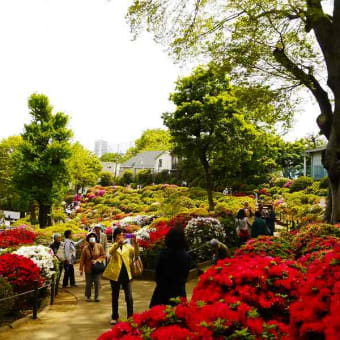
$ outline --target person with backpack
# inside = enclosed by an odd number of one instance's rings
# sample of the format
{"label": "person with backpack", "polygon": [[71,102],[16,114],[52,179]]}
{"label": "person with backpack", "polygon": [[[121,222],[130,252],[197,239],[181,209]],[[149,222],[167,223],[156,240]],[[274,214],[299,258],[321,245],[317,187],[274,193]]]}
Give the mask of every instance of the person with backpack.
{"label": "person with backpack", "polygon": [[88,243],[84,248],[81,255],[80,262],[80,275],[82,276],[85,270],[85,277],[86,281],[85,294],[86,301],[88,302],[92,301],[91,296],[92,285],[94,285],[95,290],[94,299],[95,302],[100,302],[99,298],[100,278],[105,269],[104,262],[106,257],[103,246],[97,242],[97,237],[96,233],[92,232],[87,235],[86,239]]}
{"label": "person with backpack", "polygon": [[236,228],[236,232],[239,238],[239,246],[241,246],[249,239],[250,235],[250,230],[249,232],[250,225],[244,209],[240,209],[238,212],[235,222]]}

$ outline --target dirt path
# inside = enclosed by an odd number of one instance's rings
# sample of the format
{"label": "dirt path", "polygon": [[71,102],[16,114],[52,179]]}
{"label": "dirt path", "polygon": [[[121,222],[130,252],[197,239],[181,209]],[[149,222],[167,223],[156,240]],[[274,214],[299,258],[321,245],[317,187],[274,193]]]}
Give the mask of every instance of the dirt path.
{"label": "dirt path", "polygon": [[[58,339],[63,340],[95,340],[103,332],[110,328],[111,302],[111,291],[109,282],[104,280],[102,284],[101,294],[99,303],[84,301],[84,290],[85,284],[84,280],[78,277],[77,280],[78,287],[61,290],[59,295],[56,300],[55,305],[51,306],[48,312],[42,315],[36,320],[31,320],[19,327],[6,332],[0,333],[0,339],[13,340],[54,340]],[[154,283],[147,281],[133,281],[132,286],[135,312],[141,312],[147,309],[154,287]],[[126,317],[126,311],[123,291],[120,292],[119,309],[121,318]],[[191,297],[192,290],[196,283],[196,279],[187,284],[188,297]]]}

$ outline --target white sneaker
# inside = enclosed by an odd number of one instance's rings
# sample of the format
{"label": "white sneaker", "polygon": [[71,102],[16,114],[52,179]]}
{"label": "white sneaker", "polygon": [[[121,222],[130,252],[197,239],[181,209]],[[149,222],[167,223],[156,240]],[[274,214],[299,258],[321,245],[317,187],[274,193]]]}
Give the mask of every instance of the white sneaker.
{"label": "white sneaker", "polygon": [[84,299],[88,302],[91,302],[93,300],[91,298],[87,297]]}
{"label": "white sneaker", "polygon": [[110,323],[111,325],[115,325],[119,322],[116,320],[112,319]]}

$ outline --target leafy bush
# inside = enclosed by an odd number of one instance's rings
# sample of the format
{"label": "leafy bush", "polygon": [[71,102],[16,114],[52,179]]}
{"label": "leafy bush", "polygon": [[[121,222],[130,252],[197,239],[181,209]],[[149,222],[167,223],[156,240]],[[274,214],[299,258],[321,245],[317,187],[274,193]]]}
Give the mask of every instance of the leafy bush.
{"label": "leafy bush", "polygon": [[[0,276],[0,299],[10,297],[14,295],[13,289],[6,278]],[[9,299],[5,301],[0,303],[0,320],[4,318],[6,316],[12,311],[15,304],[15,300],[13,299]]]}
{"label": "leafy bush", "polygon": [[153,175],[150,170],[142,170],[138,172],[136,176],[136,183],[142,185],[149,185],[153,183]]}
{"label": "leafy bush", "polygon": [[226,234],[226,238],[224,243],[230,248],[234,248],[238,246],[239,239],[237,233],[236,234],[235,222],[234,218],[230,216],[229,216],[222,219],[221,220],[222,225]]}
{"label": "leafy bush", "polygon": [[104,171],[100,173],[100,177],[99,184],[104,187],[111,186],[114,184],[114,177],[112,173],[108,171]]}
{"label": "leafy bush", "polygon": [[120,179],[120,183],[123,185],[131,184],[134,180],[134,176],[132,171],[130,170],[125,170]]}
{"label": "leafy bush", "polygon": [[328,177],[323,177],[325,178],[320,179],[319,183],[320,183],[319,185],[320,189],[328,189],[329,185],[329,182]]}
{"label": "leafy bush", "polygon": [[283,178],[278,178],[274,180],[274,186],[281,188],[283,188],[286,183],[289,182],[290,179],[289,178],[285,178],[281,177]]}
{"label": "leafy bush", "polygon": [[301,191],[312,185],[314,181],[314,179],[310,177],[304,176],[302,176],[293,181],[293,182],[290,188],[290,191],[293,192]]}
{"label": "leafy bush", "polygon": [[11,248],[15,248],[20,245],[27,244],[33,244],[36,238],[37,234],[25,226],[20,226],[22,227],[14,228],[16,229],[5,230],[0,233],[0,249]]}

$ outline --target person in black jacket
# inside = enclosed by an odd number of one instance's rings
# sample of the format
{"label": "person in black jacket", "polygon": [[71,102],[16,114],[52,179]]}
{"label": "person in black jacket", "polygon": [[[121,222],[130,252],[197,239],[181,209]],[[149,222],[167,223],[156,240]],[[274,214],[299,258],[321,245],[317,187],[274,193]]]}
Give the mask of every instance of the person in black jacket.
{"label": "person in black jacket", "polygon": [[190,257],[186,250],[186,242],[183,228],[175,227],[168,232],[165,240],[166,248],[161,251],[156,269],[156,287],[150,303],[150,308],[156,305],[171,305],[172,303],[170,299],[178,297],[186,297],[186,291],[185,286],[188,276],[190,268]]}

